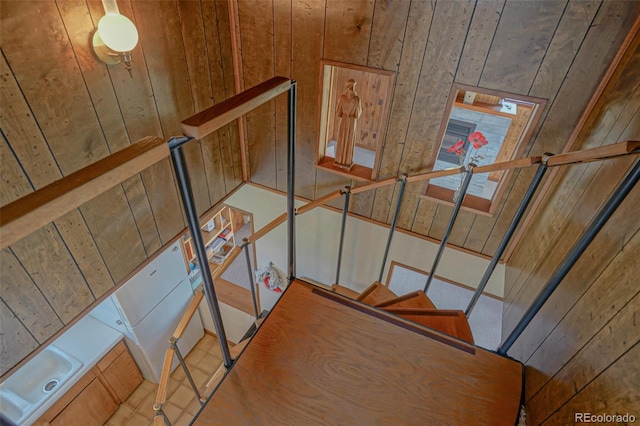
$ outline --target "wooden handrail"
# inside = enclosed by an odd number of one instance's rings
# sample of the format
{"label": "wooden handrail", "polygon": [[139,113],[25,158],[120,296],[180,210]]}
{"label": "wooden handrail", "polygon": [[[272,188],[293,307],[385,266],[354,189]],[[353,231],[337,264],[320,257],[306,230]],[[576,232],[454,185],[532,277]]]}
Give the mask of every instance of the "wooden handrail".
{"label": "wooden handrail", "polygon": [[170,375],[173,358],[175,351],[173,348],[168,348],[165,353],[158,389],[156,394],[156,398],[155,403],[161,405],[165,403],[167,397],[168,383]]}
{"label": "wooden handrail", "polygon": [[283,213],[259,230],[253,234],[248,238],[251,243],[255,243],[259,239],[281,224],[285,222],[287,218],[287,213]]}
{"label": "wooden handrail", "polygon": [[640,141],[626,141],[594,148],[571,152],[555,155],[549,158],[548,163],[547,161],[548,166],[554,166],[570,164],[596,161],[628,154],[636,153],[640,153]]}
{"label": "wooden handrail", "polygon": [[156,137],[146,137],[125,148],[110,155],[42,188],[0,208],[0,250],[25,237],[36,230],[60,217],[161,160],[169,155],[168,145],[163,139]]}
{"label": "wooden handrail", "polygon": [[320,205],[338,198],[343,194],[343,190],[336,190],[325,195],[296,209],[296,215],[300,215]]}
{"label": "wooden handrail", "polygon": [[464,169],[463,165],[458,167],[448,169],[433,171],[421,174],[411,176],[407,177],[407,182],[409,183],[413,182],[422,181],[435,178],[448,176],[463,173]]}
{"label": "wooden handrail", "polygon": [[394,184],[398,181],[398,177],[393,177],[385,179],[379,181],[368,184],[353,188],[350,189],[351,194],[355,194],[366,191]]}
{"label": "wooden handrail", "polygon": [[194,296],[190,304],[181,319],[172,336],[176,339],[180,339],[196,311],[204,295],[202,291],[199,290],[194,293]]}
{"label": "wooden handrail", "polygon": [[181,122],[181,127],[185,135],[199,139],[213,132],[232,121],[242,116],[266,102],[289,90],[291,86],[291,80],[284,77],[273,77],[273,78],[240,93],[198,113],[186,119]]}
{"label": "wooden handrail", "polygon": [[473,174],[500,171],[517,168],[528,167],[532,165],[542,163],[542,157],[537,156],[520,159],[507,161],[495,163],[492,164],[474,167],[472,170]]}
{"label": "wooden handrail", "polygon": [[239,255],[242,251],[242,248],[239,246],[235,246],[215,271],[212,275],[214,281],[220,278],[221,276],[228,267]]}
{"label": "wooden handrail", "polygon": [[[550,156],[547,161],[548,166],[552,166],[600,160],[628,154],[640,153],[640,141],[627,141],[606,146]],[[483,173],[527,167],[543,162],[541,156],[530,157],[474,167],[472,173]],[[463,173],[465,169],[463,166],[453,168],[438,170],[406,177],[407,183],[416,182]],[[342,193],[339,189],[296,209],[296,214],[302,214],[338,197]],[[350,189],[351,195],[394,184],[400,180],[396,176]],[[283,214],[249,238],[252,243],[286,220],[286,214]]]}

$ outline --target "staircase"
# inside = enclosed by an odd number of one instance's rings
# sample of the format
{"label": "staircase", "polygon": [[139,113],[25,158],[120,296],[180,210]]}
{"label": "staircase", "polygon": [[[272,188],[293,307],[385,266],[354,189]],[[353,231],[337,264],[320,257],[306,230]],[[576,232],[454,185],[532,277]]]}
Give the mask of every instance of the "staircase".
{"label": "staircase", "polygon": [[359,294],[347,287],[335,284],[331,287],[332,291],[397,316],[457,338],[472,344],[474,343],[472,332],[464,312],[460,310],[448,310],[438,309],[423,291],[416,291],[402,296],[398,296],[386,286],[376,281]]}
{"label": "staircase", "polygon": [[[363,293],[347,292],[350,296],[339,294],[347,287],[339,286],[326,290],[295,279],[230,368],[194,420],[193,425],[234,424],[459,424],[514,425],[518,416],[522,383],[522,364],[460,340],[460,330],[454,326],[448,311],[434,309],[424,293],[418,292],[398,297],[380,283],[375,283]],[[441,329],[424,325],[413,319],[420,316],[443,319]],[[439,314],[415,315],[390,313],[385,309],[435,311]],[[366,300],[387,306],[370,306]]]}

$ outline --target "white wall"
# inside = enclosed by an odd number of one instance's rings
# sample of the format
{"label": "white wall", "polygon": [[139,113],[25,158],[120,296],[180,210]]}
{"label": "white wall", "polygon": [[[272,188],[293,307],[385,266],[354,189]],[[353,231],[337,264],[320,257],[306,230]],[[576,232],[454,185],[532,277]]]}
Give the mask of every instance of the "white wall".
{"label": "white wall", "polygon": [[[296,217],[296,277],[307,277],[329,285],[335,282],[336,268],[342,213],[320,207]],[[380,265],[388,236],[388,227],[353,217],[348,217],[345,234],[340,283],[357,291],[361,291],[378,279]],[[254,230],[258,230],[286,211],[286,196],[250,184],[246,184],[226,200],[225,204],[254,213]],[[439,246],[424,239],[415,237],[403,232],[395,232],[383,277],[385,283],[391,260],[422,270],[429,271]],[[457,250],[446,248],[435,275],[476,289],[489,260]],[[256,242],[257,266],[262,267],[270,261],[281,270],[286,270],[286,222]],[[505,265],[499,264],[484,291],[499,297],[503,297]],[[297,201],[295,206],[301,206],[303,202]]]}

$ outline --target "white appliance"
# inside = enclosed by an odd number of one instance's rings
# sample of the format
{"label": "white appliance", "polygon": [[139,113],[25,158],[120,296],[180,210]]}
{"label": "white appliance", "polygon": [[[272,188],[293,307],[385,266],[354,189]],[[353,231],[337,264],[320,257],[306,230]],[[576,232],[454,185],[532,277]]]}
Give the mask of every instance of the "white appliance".
{"label": "white appliance", "polygon": [[[155,383],[159,382],[165,352],[169,345],[169,341],[182,316],[193,297],[193,293],[184,264],[184,259],[177,241],[137,273],[111,296],[93,310],[89,315],[124,334],[126,343],[145,378]],[[201,318],[196,311],[178,344],[181,353],[184,358],[204,334]],[[179,364],[175,356],[172,370]]]}

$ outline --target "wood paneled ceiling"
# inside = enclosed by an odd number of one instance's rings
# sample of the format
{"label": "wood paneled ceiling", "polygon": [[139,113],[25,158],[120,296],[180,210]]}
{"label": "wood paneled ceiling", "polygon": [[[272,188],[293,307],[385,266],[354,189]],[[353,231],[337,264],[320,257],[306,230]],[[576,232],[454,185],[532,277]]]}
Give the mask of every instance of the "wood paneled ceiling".
{"label": "wood paneled ceiling", "polygon": [[[135,48],[132,78],[122,66],[107,67],[93,60],[88,45],[90,35],[103,12],[100,0],[3,1],[0,10],[1,179],[0,202],[2,206],[145,136],[169,137],[180,134],[179,121],[235,93],[240,87],[250,87],[278,74],[298,80],[297,151],[297,194],[311,200],[352,182],[313,167],[317,131],[320,60],[327,59],[397,72],[385,142],[379,178],[425,171],[452,83],[456,82],[548,99],[547,110],[527,149],[529,155],[562,150],[603,75],[640,11],[640,2],[587,0],[513,1],[428,1],[236,0],[168,1],[119,0],[120,10],[137,24],[141,43]],[[167,159],[1,252],[2,373],[42,344],[185,227],[173,174]],[[203,212],[239,185],[242,178],[238,125],[232,124],[201,141],[190,143],[187,154],[198,210]],[[286,184],[286,101],[284,97],[253,111],[245,120],[252,181],[282,191]],[[533,173],[527,169],[513,176],[498,212],[492,217],[462,212],[449,242],[479,253],[492,254]],[[420,198],[421,184],[409,184],[398,226],[434,238],[441,238],[451,209]],[[389,223],[396,192],[392,187],[353,196],[352,212],[374,220]],[[233,70],[232,29],[236,27],[238,68]]]}

